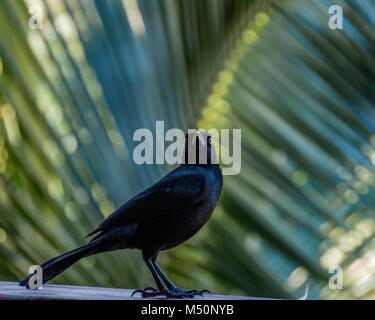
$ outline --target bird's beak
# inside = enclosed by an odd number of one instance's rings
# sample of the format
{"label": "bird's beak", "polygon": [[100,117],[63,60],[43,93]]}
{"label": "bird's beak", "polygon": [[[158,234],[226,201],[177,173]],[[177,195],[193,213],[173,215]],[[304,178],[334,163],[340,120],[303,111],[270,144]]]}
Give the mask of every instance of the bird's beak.
{"label": "bird's beak", "polygon": [[[194,136],[198,136],[199,139],[202,145],[205,146],[205,139],[200,131],[196,131],[194,134]],[[196,139],[194,139],[193,142],[194,144],[196,141]]]}

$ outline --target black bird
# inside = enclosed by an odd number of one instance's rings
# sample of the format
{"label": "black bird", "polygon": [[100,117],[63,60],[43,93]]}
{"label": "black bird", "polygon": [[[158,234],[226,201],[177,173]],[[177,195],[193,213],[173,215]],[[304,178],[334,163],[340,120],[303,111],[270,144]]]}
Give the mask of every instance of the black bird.
{"label": "black bird", "polygon": [[[158,289],[149,287],[143,290],[137,290],[132,293],[140,292],[145,297],[161,295],[180,298],[185,297],[192,297],[196,294],[202,295],[206,290],[184,290],[177,287],[167,277],[157,264],[156,260],[160,251],[171,249],[190,238],[199,231],[212,215],[221,194],[223,181],[221,170],[216,158],[216,153],[209,134],[197,131],[186,135],[185,142],[184,160],[182,164],[153,185],[137,195],[117,209],[92,232],[85,237],[98,233],[88,244],[52,259],[42,264],[42,280],[43,284],[52,279],[82,258],[103,252],[124,249],[138,249],[142,251],[143,258],[151,272]],[[31,274],[18,284],[29,288],[29,281],[33,274]],[[36,281],[34,277],[31,281]]]}

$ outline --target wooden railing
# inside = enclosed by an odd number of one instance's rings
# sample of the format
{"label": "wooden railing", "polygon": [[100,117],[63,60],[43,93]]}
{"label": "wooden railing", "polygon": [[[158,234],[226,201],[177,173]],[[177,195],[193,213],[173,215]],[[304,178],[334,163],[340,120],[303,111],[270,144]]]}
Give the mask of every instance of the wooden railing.
{"label": "wooden railing", "polygon": [[[117,300],[144,299],[138,294],[130,297],[134,290],[128,289],[109,288],[99,287],[74,286],[66,285],[51,285],[47,284],[37,290],[29,290],[23,287],[21,287],[15,282],[0,282],[0,300],[17,299],[27,300],[31,299],[74,300]],[[216,300],[262,300],[264,299],[239,296],[229,296],[204,294],[204,297],[197,296],[193,299]],[[152,299],[167,299],[164,297],[158,297]]]}

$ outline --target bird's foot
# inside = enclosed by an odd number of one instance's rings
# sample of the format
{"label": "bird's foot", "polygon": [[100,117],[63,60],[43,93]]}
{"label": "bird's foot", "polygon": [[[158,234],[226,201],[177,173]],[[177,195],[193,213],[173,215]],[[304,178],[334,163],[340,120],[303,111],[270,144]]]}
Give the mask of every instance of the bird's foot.
{"label": "bird's foot", "polygon": [[170,289],[164,289],[160,290],[155,288],[149,287],[148,287],[143,290],[136,290],[132,293],[131,297],[137,293],[141,293],[142,297],[145,298],[160,296],[164,295],[165,296],[171,298],[194,298],[194,295],[198,295],[203,296],[203,293],[207,293],[211,294],[212,293],[208,290],[187,290],[181,289],[177,287],[174,287]]}
{"label": "bird's foot", "polygon": [[186,295],[185,296],[193,298],[195,294],[196,295],[203,296],[204,293],[212,294],[211,293],[209,290],[205,289],[201,290],[187,289],[185,290],[177,287],[173,287],[169,290],[172,291],[175,293],[180,294]]}
{"label": "bird's foot", "polygon": [[143,290],[135,290],[131,295],[131,297],[137,293],[141,293],[142,295],[142,297],[150,297],[155,296],[159,294],[161,295],[162,294],[158,289],[151,287],[147,287]]}

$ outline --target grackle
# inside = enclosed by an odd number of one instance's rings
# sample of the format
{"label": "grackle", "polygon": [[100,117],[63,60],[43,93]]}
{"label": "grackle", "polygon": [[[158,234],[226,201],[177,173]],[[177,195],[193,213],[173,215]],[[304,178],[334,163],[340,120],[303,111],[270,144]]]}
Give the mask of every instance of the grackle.
{"label": "grackle", "polygon": [[[137,290],[132,293],[141,293],[143,297],[150,297],[160,295],[177,298],[192,297],[196,294],[201,295],[209,290],[186,290],[178,288],[165,274],[157,264],[156,260],[160,251],[167,250],[177,246],[197,233],[208,220],[214,211],[222,190],[223,179],[219,164],[217,162],[215,148],[211,141],[211,136],[207,133],[197,131],[186,135],[182,164],[153,185],[131,199],[116,210],[86,237],[97,234],[88,244],[52,259],[42,264],[42,282],[45,283],[52,279],[82,258],[104,252],[122,249],[141,249],[143,259],[150,270],[158,288],[149,287],[143,290]],[[28,287],[31,274],[18,284]]]}

